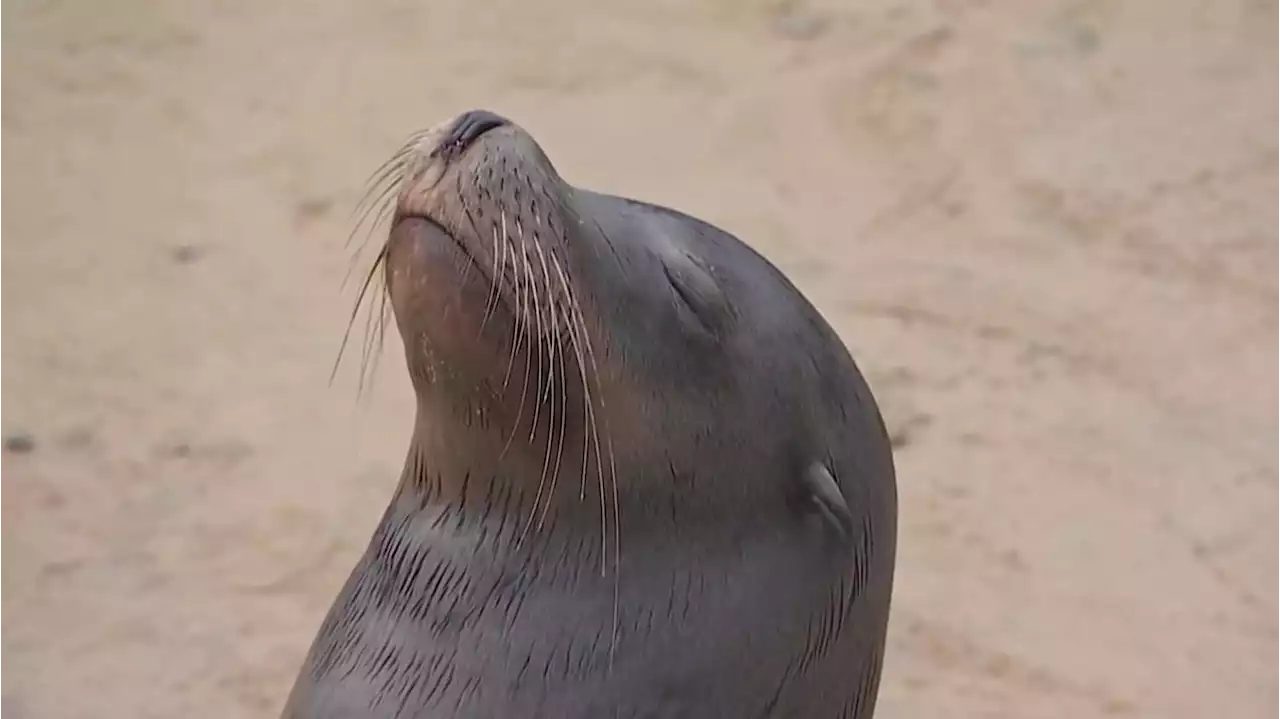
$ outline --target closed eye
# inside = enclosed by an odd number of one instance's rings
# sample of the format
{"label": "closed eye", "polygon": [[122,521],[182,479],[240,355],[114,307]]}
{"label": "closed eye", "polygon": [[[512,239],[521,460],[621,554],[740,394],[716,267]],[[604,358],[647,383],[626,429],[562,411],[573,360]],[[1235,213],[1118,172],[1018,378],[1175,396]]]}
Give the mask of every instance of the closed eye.
{"label": "closed eye", "polygon": [[687,256],[681,256],[682,266],[673,268],[672,263],[663,262],[663,270],[678,299],[678,303],[683,309],[682,315],[690,315],[689,321],[696,324],[698,329],[716,338],[721,337],[726,328],[729,314],[725,298],[716,282]]}

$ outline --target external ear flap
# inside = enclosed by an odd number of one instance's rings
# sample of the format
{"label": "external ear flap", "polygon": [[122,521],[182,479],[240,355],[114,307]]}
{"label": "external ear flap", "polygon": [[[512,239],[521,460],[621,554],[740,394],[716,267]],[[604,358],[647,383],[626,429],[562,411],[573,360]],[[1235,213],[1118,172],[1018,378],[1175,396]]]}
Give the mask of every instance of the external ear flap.
{"label": "external ear flap", "polygon": [[823,518],[842,539],[848,540],[852,535],[852,517],[847,503],[833,475],[823,462],[815,462],[809,466],[804,475],[804,483],[811,498]]}

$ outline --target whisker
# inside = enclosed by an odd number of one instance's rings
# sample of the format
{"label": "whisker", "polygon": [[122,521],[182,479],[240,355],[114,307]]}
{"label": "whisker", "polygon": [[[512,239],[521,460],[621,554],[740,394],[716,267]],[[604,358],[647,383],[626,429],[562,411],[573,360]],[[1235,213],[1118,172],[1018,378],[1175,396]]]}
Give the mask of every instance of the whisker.
{"label": "whisker", "polygon": [[[379,306],[375,322],[376,326],[376,333],[371,335],[372,349],[372,354],[368,361],[368,385],[370,393],[374,390],[377,370],[385,347],[386,335],[386,329],[391,315],[390,296],[384,281],[379,288],[378,297]],[[372,338],[376,335],[376,341]]]}
{"label": "whisker", "polygon": [[[380,191],[377,201],[364,210],[361,217],[348,236],[346,246],[349,247],[362,227],[366,228],[365,235],[353,255],[352,263],[344,277],[341,287],[345,289],[356,260],[365,247],[372,236],[382,224],[390,208],[395,206],[395,198],[392,193],[399,187],[399,181],[393,181]],[[370,213],[374,213],[372,223],[368,223]]]}
{"label": "whisker", "polygon": [[[556,315],[557,306],[550,282],[540,236],[535,230],[532,234],[532,244],[537,255],[543,275],[543,281],[539,295],[546,297],[547,311],[547,329],[542,328],[541,311],[538,318],[540,339],[539,368],[539,389],[535,401],[534,430],[537,426],[538,408],[548,403],[549,421],[554,421],[555,402],[551,395],[552,385],[556,382],[555,363],[559,341],[559,324]],[[548,424],[547,445],[539,485],[543,484],[550,462],[553,446],[552,424]],[[541,370],[544,356],[547,363],[544,385],[544,374]],[[563,405],[560,410],[562,424],[565,411]],[[532,429],[529,441],[532,443],[534,438]],[[548,497],[549,503],[555,495],[553,494]]]}
{"label": "whisker", "polygon": [[500,277],[498,273],[498,237],[496,225],[491,228],[493,269],[490,274],[491,282],[490,294],[486,302],[485,308],[477,337],[482,334],[498,297]]}
{"label": "whisker", "polygon": [[406,151],[402,150],[379,168],[372,180],[366,186],[361,198],[352,209],[350,220],[354,220],[352,231],[345,245],[349,247],[356,233],[364,223],[373,208],[382,204],[388,191],[399,187],[403,184],[409,157]]}
{"label": "whisker", "polygon": [[[524,286],[519,282],[520,278],[515,248],[511,242],[507,230],[506,214],[504,210],[501,214],[504,240],[504,261],[506,249],[510,247],[511,253],[512,278],[515,289],[516,302],[515,313],[517,320],[522,320],[525,314],[524,299]],[[519,338],[517,336],[516,341],[512,343],[512,350],[504,376],[503,389],[507,388],[513,366]],[[521,322],[517,321],[516,326],[517,330],[521,326]]]}
{"label": "whisker", "polygon": [[[546,290],[537,286],[537,281],[529,265],[526,251],[525,255],[526,267],[530,269],[530,285],[533,289],[534,305],[534,315],[536,331],[535,335],[531,340],[529,351],[534,352],[534,340],[538,346],[537,359],[538,371],[534,399],[534,408],[529,439],[531,445],[537,430],[540,409],[545,396],[544,387],[545,374],[543,368],[544,355],[549,360],[549,354],[542,349],[550,333],[544,332],[542,320],[542,300]],[[523,247],[525,244],[522,226],[517,221],[517,231],[520,235]],[[538,240],[535,234],[532,244],[540,252]]]}
{"label": "whisker", "polygon": [[360,371],[357,389],[357,398],[363,397],[369,369],[369,363],[373,344],[376,337],[375,326],[375,310],[376,300],[367,304],[364,338],[362,349]]}
{"label": "whisker", "polygon": [[[543,289],[534,293],[536,300],[544,295],[547,299],[547,314],[548,328],[544,329],[542,321],[541,301],[535,301],[535,318],[539,343],[538,372],[539,387],[535,392],[535,402],[529,442],[533,443],[538,425],[539,409],[550,393],[550,389],[556,378],[552,334],[556,329],[554,318],[555,305],[549,290],[549,285],[544,284]],[[550,465],[553,447],[555,442],[551,424],[548,424],[547,443],[537,489],[527,522],[521,538],[523,540],[539,511]],[[541,254],[540,241],[535,232],[533,239],[534,248]],[[551,402],[548,411],[554,418],[555,404]],[[553,501],[554,491],[547,496],[548,505]],[[548,366],[544,373],[543,366],[544,357]],[[522,232],[521,227],[517,223],[517,231]],[[562,423],[564,413],[561,408]],[[530,276],[531,283],[536,281]],[[546,389],[543,391],[544,379]]]}
{"label": "whisker", "polygon": [[[470,209],[464,203],[462,209],[463,213],[471,227],[475,237],[478,239],[483,236]],[[467,264],[463,271],[460,283],[465,283],[473,266],[475,261],[470,252],[466,253]],[[456,191],[460,197],[463,196],[462,173],[456,174]]]}
{"label": "whisker", "polygon": [[384,248],[379,254],[367,272],[348,321],[330,377],[330,384],[335,379],[337,371],[344,353],[357,317],[368,291],[374,278],[386,259],[386,249]]}
{"label": "whisker", "polygon": [[[612,667],[616,652],[618,631],[620,624],[620,579],[621,545],[619,488],[616,472],[616,462],[602,393],[597,391],[596,398],[600,405],[601,415],[605,424],[605,439],[609,457],[609,484],[612,489],[612,507],[614,511],[614,549],[613,558],[615,571],[613,576],[614,592],[613,620],[610,647],[610,667]],[[606,488],[601,461],[598,430],[594,410],[591,414],[592,433],[597,457],[597,474],[601,495],[602,533],[601,571],[604,575],[607,552],[603,536],[607,527],[607,513],[605,509]],[[573,301],[571,307],[581,332],[598,391],[600,387],[599,371],[581,309],[576,297],[572,297]]]}
{"label": "whisker", "polygon": [[[528,304],[532,296],[532,281],[526,257],[523,270],[524,282],[517,282],[517,303],[516,314],[522,321],[515,323],[513,346],[503,383],[503,390],[507,390],[515,357],[519,352],[523,338],[529,337],[530,347],[526,352],[520,399],[516,416],[511,432],[498,458],[499,463],[505,457],[511,446],[523,415],[530,371],[530,357],[533,338],[529,336],[531,332],[528,321],[530,312]],[[514,245],[512,249],[513,269],[513,277],[519,277],[520,267],[515,261],[526,256],[522,247],[518,258]]]}
{"label": "whisker", "polygon": [[403,147],[391,157],[379,166],[363,184],[364,190],[360,199],[353,207],[347,221],[352,220],[363,214],[373,202],[375,195],[381,192],[380,188],[388,181],[402,177],[406,162],[409,156],[409,148]]}
{"label": "whisker", "polygon": [[581,313],[577,307],[577,300],[570,288],[559,263],[553,254],[552,261],[562,288],[566,295],[569,305],[569,316],[568,328],[570,332],[571,344],[578,361],[580,378],[584,397],[584,427],[582,473],[582,483],[580,487],[580,499],[585,497],[586,476],[590,465],[590,450],[594,447],[596,456],[597,474],[601,489],[602,543],[601,567],[604,572],[607,518],[603,480],[603,470],[599,445],[599,439],[592,394],[586,371],[586,363],[582,350],[585,341],[589,344],[589,338],[585,337],[586,329]]}
{"label": "whisker", "polygon": [[[557,485],[563,461],[565,445],[567,440],[567,416],[568,412],[567,373],[565,366],[564,346],[561,332],[560,315],[556,313],[553,326],[555,355],[560,369],[560,386],[561,403],[558,447],[555,468],[551,475],[551,488],[546,506],[541,509],[539,520],[539,527],[543,526]],[[576,350],[576,341],[570,328],[568,337],[571,346]],[[544,271],[546,273],[545,255],[540,253]],[[546,274],[547,287],[550,288],[550,273]],[[553,307],[558,309],[561,302],[554,302]],[[565,286],[561,274],[562,288]],[[551,260],[555,262],[554,253]],[[535,511],[538,506],[535,501]]]}

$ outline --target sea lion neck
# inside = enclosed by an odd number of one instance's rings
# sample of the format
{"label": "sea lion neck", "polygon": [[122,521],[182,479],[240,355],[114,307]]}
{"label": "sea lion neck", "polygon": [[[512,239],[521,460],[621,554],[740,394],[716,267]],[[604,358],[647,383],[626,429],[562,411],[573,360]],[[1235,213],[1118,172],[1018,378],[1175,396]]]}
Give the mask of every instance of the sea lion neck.
{"label": "sea lion neck", "polygon": [[[598,527],[598,515],[582,509],[583,498],[590,493],[592,506],[596,506],[595,467],[591,456],[584,473],[582,430],[571,412],[563,418],[548,412],[545,407],[535,421],[531,405],[513,418],[509,403],[469,396],[465,398],[436,396],[420,399],[397,496],[420,506],[452,505],[466,515],[493,517],[497,513],[503,521],[518,516],[522,521],[535,514],[554,518],[559,524],[581,515],[586,526]],[[583,491],[583,481],[590,473],[592,486]]]}

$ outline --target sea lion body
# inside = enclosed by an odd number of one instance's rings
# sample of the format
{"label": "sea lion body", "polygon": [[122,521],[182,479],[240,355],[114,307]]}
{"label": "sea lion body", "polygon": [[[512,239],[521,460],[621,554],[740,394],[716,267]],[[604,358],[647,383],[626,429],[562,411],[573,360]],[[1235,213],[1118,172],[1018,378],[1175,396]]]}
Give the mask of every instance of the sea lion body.
{"label": "sea lion body", "polygon": [[560,179],[532,137],[502,117],[472,111],[415,139],[399,163],[396,217],[381,259],[418,401],[418,416],[401,484],[364,554],[326,617],[285,708],[286,717],[697,717],[869,717],[875,708],[894,572],[897,507],[892,454],[874,398],[843,345],[821,316],[773,266],[727,232],[674,210],[572,187]]}

